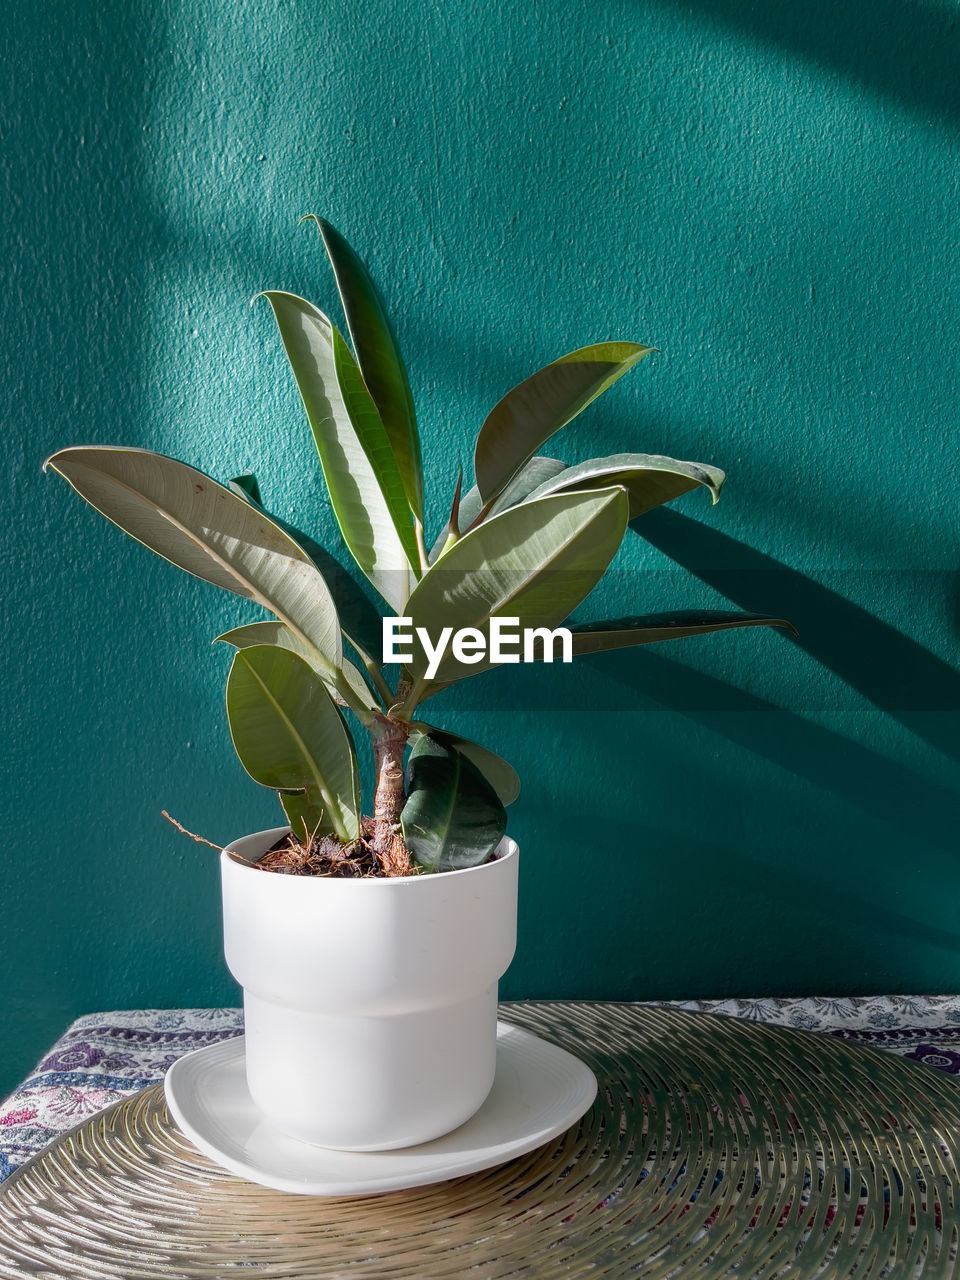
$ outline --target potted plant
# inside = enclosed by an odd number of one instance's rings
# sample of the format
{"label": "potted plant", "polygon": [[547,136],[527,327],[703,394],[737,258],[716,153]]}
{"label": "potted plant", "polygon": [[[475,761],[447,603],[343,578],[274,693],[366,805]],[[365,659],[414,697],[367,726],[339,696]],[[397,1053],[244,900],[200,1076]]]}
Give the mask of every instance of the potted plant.
{"label": "potted plant", "polygon": [[[378,606],[330,552],[268,514],[251,475],[223,485],[180,461],[136,448],[78,447],[61,450],[46,463],[114,524],[180,568],[251,600],[272,614],[218,637],[236,650],[227,680],[226,705],[232,739],[246,772],[279,795],[287,826],[240,839],[222,854],[226,956],[245,993],[247,1075],[252,1097],[272,1124],[311,1143],[352,1150],[405,1146],[450,1131],[478,1109],[493,1081],[497,984],[513,954],[516,928],[517,848],[505,835],[506,809],[520,791],[514,769],[492,751],[422,719],[421,706],[450,684],[503,662],[550,660],[745,626],[790,625],[781,620],[733,613],[679,613],[563,625],[603,576],[632,518],[701,485],[717,500],[724,477],[714,466],[627,452],[568,465],[539,452],[550,438],[652,350],[633,342],[607,342],[576,350],[535,373],[500,399],[479,429],[473,459],[475,485],[463,494],[460,476],[451,476],[450,518],[427,550],[419,436],[405,368],[379,295],[357,254],[330,224],[316,219],[337,282],[353,350],[325,315],[292,293],[266,292],[316,443],[327,491],[346,549],[382,603]],[[356,741],[372,750],[376,780],[371,806],[363,806]]]}

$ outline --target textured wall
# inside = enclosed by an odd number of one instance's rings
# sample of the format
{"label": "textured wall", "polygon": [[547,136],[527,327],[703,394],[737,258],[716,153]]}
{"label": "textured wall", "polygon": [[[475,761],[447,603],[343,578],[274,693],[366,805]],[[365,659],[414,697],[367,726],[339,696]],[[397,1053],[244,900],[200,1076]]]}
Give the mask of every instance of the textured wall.
{"label": "textured wall", "polygon": [[316,232],[296,219],[310,210],[329,216],[366,255],[393,312],[419,405],[435,526],[482,415],[506,388],[565,350],[610,336],[644,340],[661,348],[560,438],[560,457],[639,449],[717,462],[730,476],[719,507],[695,495],[643,520],[589,614],[728,603],[791,616],[802,638],[755,631],[588,659],[575,669],[493,671],[436,703],[448,722],[511,757],[526,781],[511,823],[524,855],[521,939],[507,994],[630,997],[960,988],[957,834],[957,224],[960,34],[948,0],[762,3],[758,0],[377,1],[364,7],[302,0],[79,0],[24,9],[6,0],[4,67],[1,382],[9,489],[3,506],[5,834],[0,880],[4,969],[4,1085],[12,1084],[69,1016],[95,1008],[234,1001],[220,958],[215,855],[182,839],[158,817],[162,806],[215,841],[274,823],[274,800],[247,781],[230,748],[221,702],[228,657],[207,642],[251,610],[179,574],[108,527],[39,464],[66,443],[125,443],[162,449],[222,477],[254,469],[271,505],[326,535],[315,457],[266,307],[246,304],[261,287],[285,287],[334,307]]}

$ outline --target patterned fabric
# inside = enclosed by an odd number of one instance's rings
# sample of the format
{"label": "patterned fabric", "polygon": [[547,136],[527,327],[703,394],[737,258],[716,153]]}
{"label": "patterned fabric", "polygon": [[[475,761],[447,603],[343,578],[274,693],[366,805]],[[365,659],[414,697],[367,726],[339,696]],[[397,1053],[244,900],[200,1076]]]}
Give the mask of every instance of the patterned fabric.
{"label": "patterned fabric", "polygon": [[[22,1086],[0,1108],[0,1181],[60,1133],[83,1122],[103,1108],[162,1079],[168,1066],[183,1054],[242,1033],[242,1012],[237,1009],[197,1009],[189,1010],[145,1010],[94,1014],[79,1018],[49,1052]],[[675,1007],[768,1022],[843,1037],[911,1058],[953,1075],[960,1075],[960,996],[887,996],[859,998],[743,999],[674,1002]]]}
{"label": "patterned fabric", "polygon": [[162,1079],[168,1067],[182,1055],[243,1032],[243,1017],[240,1009],[196,1009],[192,1010],[146,1010],[91,1014],[78,1019],[50,1050],[23,1085],[0,1107],[0,1181],[62,1132],[84,1122],[101,1109]]}

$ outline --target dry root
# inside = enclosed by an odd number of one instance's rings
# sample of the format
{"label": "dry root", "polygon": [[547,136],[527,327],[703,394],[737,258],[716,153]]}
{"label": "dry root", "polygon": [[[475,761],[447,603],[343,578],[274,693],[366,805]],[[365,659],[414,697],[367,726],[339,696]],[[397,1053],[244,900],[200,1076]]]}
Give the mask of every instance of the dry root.
{"label": "dry root", "polygon": [[305,843],[291,833],[272,848],[255,864],[259,869],[289,875],[352,878],[382,874],[379,865],[362,840],[344,846],[333,836],[312,837]]}
{"label": "dry root", "polygon": [[[377,826],[374,820],[364,818],[362,838],[349,844],[343,844],[334,836],[305,835],[303,840],[291,833],[283,837],[254,864],[257,869],[287,875],[350,878],[400,876],[415,874],[417,870],[412,864],[400,833],[396,832],[386,841],[376,841],[377,846],[383,845],[382,853],[375,845]],[[164,817],[180,831],[195,841],[222,851],[221,847],[189,831],[163,810]]]}
{"label": "dry root", "polygon": [[224,851],[222,847],[213,843],[202,837],[191,832],[171,816],[166,810],[162,810],[161,815],[182,833],[188,836],[195,842],[204,844],[221,852]]}
{"label": "dry root", "polygon": [[380,844],[380,860],[383,867],[383,874],[390,876],[406,876],[412,874],[413,870],[409,855],[400,832],[396,831]]}
{"label": "dry root", "polygon": [[304,842],[292,834],[285,836],[255,864],[262,870],[290,875],[348,878],[372,878],[410,874],[414,872],[401,836],[397,835],[389,848],[389,863],[371,844],[374,823],[365,818],[362,838],[346,846],[333,836],[312,836]]}

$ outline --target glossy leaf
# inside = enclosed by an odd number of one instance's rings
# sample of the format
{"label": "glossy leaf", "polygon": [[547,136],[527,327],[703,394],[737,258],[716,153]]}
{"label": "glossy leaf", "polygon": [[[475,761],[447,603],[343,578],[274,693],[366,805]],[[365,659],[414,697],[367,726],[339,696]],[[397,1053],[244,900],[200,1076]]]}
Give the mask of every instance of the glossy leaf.
{"label": "glossy leaf", "polygon": [[[275,645],[296,653],[313,667],[324,681],[335,700],[342,700],[338,682],[315,662],[311,651],[280,621],[267,620],[239,627],[218,636],[215,641],[229,644],[240,650],[259,645]],[[343,658],[340,670],[350,690],[361,704],[371,711],[377,711],[381,709],[359,670],[349,660]]]}
{"label": "glossy leaf", "polygon": [[317,447],[333,510],[350,553],[379,593],[396,609],[402,609],[409,594],[414,565],[420,565],[413,519],[387,433],[345,341],[322,313],[305,300],[288,293],[271,291],[262,295],[270,302],[287,355],[300,392]]}
{"label": "glossy leaf", "polygon": [[569,422],[653,349],[633,343],[612,342],[589,346],[570,353],[542,369],[511,390],[495,405],[482,426],[475,446],[474,465],[476,481],[482,500],[487,502],[499,493],[527,460],[554,434]]}
{"label": "glossy leaf", "polygon": [[416,518],[422,521],[423,500],[421,452],[412,396],[402,356],[377,288],[356,252],[330,223],[314,216],[335,276],[357,362],[367,388],[378,410],[391,445],[407,499]]}
{"label": "glossy leaf", "polygon": [[630,520],[699,486],[704,486],[710,491],[713,502],[717,502],[725,476],[719,469],[705,464],[682,461],[658,455],[632,454],[615,454],[607,457],[592,459],[573,465],[542,483],[530,493],[529,498],[542,497],[552,493],[621,485],[627,490],[630,503]]}
{"label": "glossy leaf", "polygon": [[295,836],[306,844],[314,834],[318,836],[329,834],[329,828],[325,830],[323,806],[318,806],[304,790],[298,792],[279,792],[278,796],[288,824]]}
{"label": "glossy leaf", "polygon": [[364,661],[377,661],[381,650],[382,640],[382,616],[360,585],[335,557],[308,537],[304,542],[304,549],[320,570],[328,584],[337,609],[343,633]]}
{"label": "glossy leaf", "polygon": [[[365,662],[374,659],[379,654],[382,640],[382,619],[377,610],[354,578],[333,555],[303,532],[274,514],[264,511],[271,520],[291,536],[307,554],[321,572],[333,598],[343,634]],[[234,478],[230,483],[230,487],[264,510],[256,477],[248,475]]]}
{"label": "glossy leaf", "polygon": [[305,791],[323,833],[331,831],[345,841],[357,839],[360,833],[358,769],[353,744],[344,722],[323,681],[306,661],[293,651],[274,645],[261,645],[237,651],[228,677],[226,700],[231,737],[244,768],[256,782],[278,791]]}
{"label": "glossy leaf", "polygon": [[439,871],[463,869],[484,863],[500,842],[506,826],[506,814],[495,790],[462,753],[449,747],[432,735],[422,735],[410,751],[406,772],[407,800],[401,813],[401,825],[405,844],[420,865]]}
{"label": "glossy leaf", "polygon": [[428,734],[442,745],[463,755],[483,775],[493,788],[504,806],[509,806],[518,798],[520,791],[520,779],[512,765],[491,750],[461,736],[418,722],[414,727],[424,734]]}
{"label": "glossy leaf", "polygon": [[[555,459],[539,456],[529,460],[512,479],[492,504],[485,518],[489,519],[525,499],[545,482],[567,469],[565,464]],[[468,532],[480,515],[484,506],[477,487],[473,486],[460,500],[458,508],[458,528],[461,534]],[[446,529],[429,553],[431,564],[439,557],[445,543],[447,534]]]}
{"label": "glossy leaf", "polygon": [[[491,617],[518,617],[520,627],[557,626],[588,595],[602,575],[620,543],[627,525],[628,503],[624,489],[614,488],[588,493],[555,495],[521,504],[485,522],[459,540],[429,569],[410,599],[406,612],[415,627],[425,628],[435,645],[443,628],[475,628],[488,636]],[[489,657],[474,665],[459,662],[449,649],[432,677],[426,679],[427,659],[421,645],[414,643],[411,671],[416,683],[408,705],[429,695],[430,688],[479,672],[489,666]]]}
{"label": "glossy leaf", "polygon": [[580,624],[570,624],[573,640],[573,652],[575,656],[699,635],[717,631],[754,626],[772,626],[786,628],[796,635],[795,627],[787,620],[733,611],[681,611],[681,612],[637,616]]}
{"label": "glossy leaf", "polygon": [[143,450],[106,447],[76,447],[57,452],[44,464],[61,474],[82,497],[116,525],[156,553],[186,571],[266,607],[290,628],[323,665],[338,669],[342,658],[340,627],[334,603],[322,575],[297,543],[253,505],[192,467],[172,459]]}
{"label": "glossy leaf", "polygon": [[258,507],[263,508],[258,482],[254,474],[245,474],[232,478],[227,486],[240,497]]}
{"label": "glossy leaf", "polygon": [[428,563],[432,563],[439,555],[450,539],[456,540],[460,535],[460,507],[462,492],[463,471],[461,466],[458,472],[458,477],[451,506],[451,511],[446,525],[439,536],[428,558]]}

